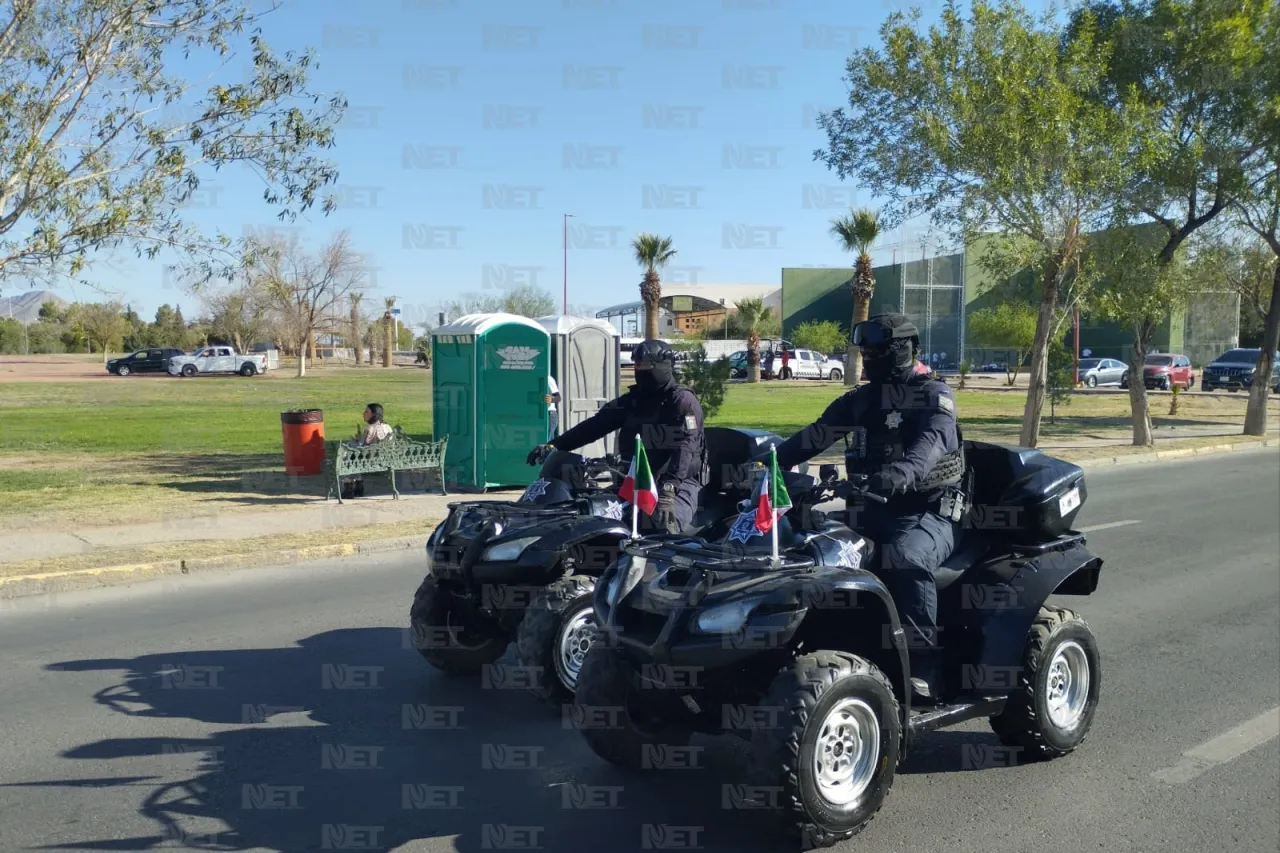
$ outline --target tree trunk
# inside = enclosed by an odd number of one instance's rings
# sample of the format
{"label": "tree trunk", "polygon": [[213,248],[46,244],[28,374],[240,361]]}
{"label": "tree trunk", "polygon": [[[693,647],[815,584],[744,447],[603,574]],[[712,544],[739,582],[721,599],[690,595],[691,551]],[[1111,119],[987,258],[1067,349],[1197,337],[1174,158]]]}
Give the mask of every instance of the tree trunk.
{"label": "tree trunk", "polygon": [[296,378],[303,378],[306,374],[306,366],[308,347],[311,337],[310,331],[308,332],[305,339],[299,342],[297,349],[297,356],[298,360]]}
{"label": "tree trunk", "polygon": [[748,383],[759,383],[761,379],[759,344],[758,340],[753,341],[749,337],[748,344],[748,348],[747,365]]}
{"label": "tree trunk", "polygon": [[383,367],[390,368],[393,362],[393,352],[394,346],[392,326],[393,321],[390,315],[386,315],[383,321],[383,338],[384,342],[383,357]]}
{"label": "tree trunk", "polygon": [[[846,386],[853,386],[859,382],[862,371],[862,359],[860,349],[852,344],[852,336],[853,326],[850,330],[850,342],[848,347],[847,364],[848,368],[844,376]],[[853,324],[855,325],[868,319],[870,306],[870,299],[856,292],[853,297],[854,304],[853,311]]]}
{"label": "tree trunk", "polygon": [[1142,321],[1134,325],[1133,334],[1133,348],[1130,356],[1129,373],[1129,392],[1133,433],[1133,446],[1153,447],[1154,442],[1150,412],[1149,398],[1146,392],[1143,368],[1154,327],[1150,321]]}
{"label": "tree trunk", "polygon": [[1048,369],[1048,347],[1054,312],[1057,302],[1060,275],[1077,250],[1078,223],[1073,221],[1068,228],[1057,250],[1046,262],[1043,278],[1043,287],[1032,351],[1032,363],[1029,375],[1029,388],[1026,400],[1020,438],[1021,446],[1035,448],[1038,443],[1040,425],[1046,393]]}
{"label": "tree trunk", "polygon": [[1047,377],[1048,345],[1057,295],[1059,262],[1055,256],[1047,265],[1044,277],[1044,291],[1039,309],[1033,347],[1032,362],[1029,373],[1029,384],[1020,436],[1020,445],[1032,448],[1037,447],[1047,387]]}
{"label": "tree trunk", "polygon": [[659,309],[658,305],[650,304],[645,304],[645,339],[658,339],[658,324]]}
{"label": "tree trunk", "polygon": [[109,359],[108,347],[106,343],[103,343],[102,347],[103,361],[104,366]]}
{"label": "tree trunk", "polygon": [[1280,343],[1280,281],[1280,261],[1274,272],[1270,304],[1266,316],[1261,346],[1262,350],[1250,392],[1243,433],[1244,435],[1264,436],[1267,429],[1267,405],[1271,389],[1271,379],[1276,351]]}
{"label": "tree trunk", "polygon": [[351,341],[355,362],[358,366],[362,362],[360,323],[360,318],[357,306],[353,303],[350,317],[351,325]]}
{"label": "tree trunk", "polygon": [[308,332],[308,336],[305,349],[308,359],[314,362],[316,350],[315,345],[314,334]]}

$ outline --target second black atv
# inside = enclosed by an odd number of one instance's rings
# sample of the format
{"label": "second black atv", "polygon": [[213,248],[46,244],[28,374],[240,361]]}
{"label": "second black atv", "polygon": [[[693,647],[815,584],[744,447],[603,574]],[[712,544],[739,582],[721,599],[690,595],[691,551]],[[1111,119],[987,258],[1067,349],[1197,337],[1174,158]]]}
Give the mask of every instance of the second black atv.
{"label": "second black atv", "polygon": [[[499,659],[513,640],[517,642],[518,671],[508,680],[554,705],[571,699],[583,660],[596,634],[591,601],[596,579],[616,561],[621,543],[631,537],[630,509],[615,493],[623,477],[616,459],[588,460],[576,454],[554,451],[544,462],[538,478],[517,502],[471,501],[450,504],[450,517],[435,529],[426,543],[429,571],[416,593],[410,616],[414,644],[429,663],[450,674],[476,674]],[[764,445],[781,440],[774,434],[754,429],[706,428],[707,466],[711,476],[694,527],[710,532],[716,522],[735,515],[737,503],[752,489],[751,461]]]}
{"label": "second black atv", "polygon": [[630,542],[597,586],[593,604],[603,635],[589,653],[579,676],[572,717],[595,753],[613,763],[634,769],[660,769],[679,762],[692,733],[735,734],[752,743],[754,784],[740,787],[745,803],[771,811],[809,847],[826,847],[856,834],[880,808],[909,745],[929,731],[985,716],[1002,743],[1027,757],[1053,758],[1073,751],[1089,732],[1102,681],[1097,644],[1087,624],[1072,611],[1045,604],[1050,595],[1089,595],[1097,588],[1102,561],[1087,550],[1084,536],[1070,528],[1086,496],[1082,469],[1032,450],[965,441],[967,461],[976,474],[971,508],[958,547],[937,578],[945,682],[929,704],[913,705],[908,641],[887,588],[875,574],[875,544],[815,507],[835,498],[869,499],[860,482],[838,481],[835,466],[823,466],[822,479],[785,475],[795,505],[778,525],[780,560],[774,562],[768,537],[751,532],[751,507],[734,533],[716,542],[693,538]]}

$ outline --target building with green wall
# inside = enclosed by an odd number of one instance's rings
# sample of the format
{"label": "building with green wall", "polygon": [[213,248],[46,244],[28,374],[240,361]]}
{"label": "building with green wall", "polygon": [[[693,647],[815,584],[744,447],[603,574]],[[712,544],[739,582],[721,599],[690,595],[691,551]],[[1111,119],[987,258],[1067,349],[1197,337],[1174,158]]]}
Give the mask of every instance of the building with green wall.
{"label": "building with green wall", "polygon": [[[870,314],[898,310],[908,315],[921,331],[921,347],[926,356],[938,354],[940,364],[954,366],[967,357],[977,364],[1007,360],[1012,354],[991,348],[965,334],[965,318],[1005,297],[992,290],[997,283],[980,262],[991,242],[1002,238],[995,234],[969,243],[962,252],[874,267],[875,287]],[[1157,351],[1186,353],[1196,365],[1205,364],[1226,350],[1237,346],[1239,330],[1239,295],[1223,293],[1194,294],[1186,306],[1172,310],[1157,330],[1152,346]],[[791,267],[782,269],[782,336],[789,337],[797,326],[807,321],[835,320],[848,331],[852,318],[852,266],[844,267]],[[1095,356],[1127,359],[1131,350],[1129,329],[1082,314],[1080,321],[1080,347]],[[1036,287],[1030,270],[1014,278],[1028,301],[1033,301]]]}

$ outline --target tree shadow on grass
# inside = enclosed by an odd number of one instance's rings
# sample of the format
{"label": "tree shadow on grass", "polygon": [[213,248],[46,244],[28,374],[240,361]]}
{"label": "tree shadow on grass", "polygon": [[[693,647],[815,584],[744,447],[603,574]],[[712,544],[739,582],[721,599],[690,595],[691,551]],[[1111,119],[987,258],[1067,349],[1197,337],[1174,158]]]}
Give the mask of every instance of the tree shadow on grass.
{"label": "tree shadow on grass", "polygon": [[[61,757],[97,762],[86,775],[106,784],[137,784],[194,764],[190,779],[154,785],[129,804],[155,828],[136,838],[102,836],[37,849],[153,850],[178,842],[205,849],[293,851],[320,849],[390,850],[423,838],[463,852],[527,845],[546,850],[641,850],[680,837],[707,851],[753,853],[779,849],[780,841],[762,815],[726,810],[726,788],[748,783],[740,750],[722,748],[717,741],[695,740],[695,768],[650,774],[626,773],[597,759],[561,710],[548,709],[498,675],[453,679],[426,667],[413,649],[408,632],[387,627],[320,632],[288,648],[187,651],[125,659],[76,660],[47,666],[53,672],[119,672],[122,681],[95,694],[97,703],[127,717],[194,721],[212,728],[198,736],[134,736],[140,719],[117,727],[126,735],[71,746]],[[62,783],[29,782],[83,789],[89,782],[79,777]],[[119,776],[106,771],[117,760]]]}

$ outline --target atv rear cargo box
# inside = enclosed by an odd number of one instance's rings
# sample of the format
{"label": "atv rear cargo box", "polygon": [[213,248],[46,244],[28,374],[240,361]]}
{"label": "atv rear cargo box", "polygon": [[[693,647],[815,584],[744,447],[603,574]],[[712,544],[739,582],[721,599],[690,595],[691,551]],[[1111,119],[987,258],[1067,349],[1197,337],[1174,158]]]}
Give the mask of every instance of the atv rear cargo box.
{"label": "atv rear cargo box", "polygon": [[1049,541],[1069,531],[1087,496],[1083,469],[1074,464],[1048,456],[1036,449],[1003,446],[979,442],[966,442],[967,461],[974,473],[974,524],[992,532],[1006,532],[1014,541],[1030,543]]}

